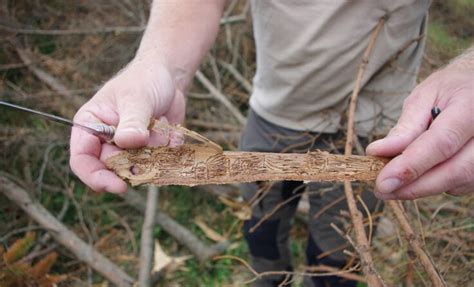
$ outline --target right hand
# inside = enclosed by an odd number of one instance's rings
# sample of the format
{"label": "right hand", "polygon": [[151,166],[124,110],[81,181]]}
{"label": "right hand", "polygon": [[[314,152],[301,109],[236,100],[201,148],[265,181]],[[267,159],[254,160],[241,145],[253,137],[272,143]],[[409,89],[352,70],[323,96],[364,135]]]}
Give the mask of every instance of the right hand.
{"label": "right hand", "polygon": [[180,123],[184,120],[185,108],[185,100],[171,71],[163,61],[151,61],[147,59],[135,58],[128,66],[117,75],[106,83],[89,101],[81,107],[74,117],[74,121],[81,124],[94,123],[103,123],[117,127],[114,139],[115,146],[102,141],[98,138],[78,128],[72,128],[70,147],[71,151],[70,164],[72,170],[87,186],[98,192],[105,191],[115,193],[121,193],[127,191],[127,186],[125,182],[112,172],[107,169],[103,161],[114,153],[123,149],[140,147],[155,143],[159,140],[147,130],[150,119],[165,116],[170,123]]}

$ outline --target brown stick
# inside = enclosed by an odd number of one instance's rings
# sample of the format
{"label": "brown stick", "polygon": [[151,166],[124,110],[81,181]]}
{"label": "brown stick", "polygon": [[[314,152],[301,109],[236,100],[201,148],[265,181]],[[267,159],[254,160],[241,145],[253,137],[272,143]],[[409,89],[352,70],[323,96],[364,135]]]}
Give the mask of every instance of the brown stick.
{"label": "brown stick", "polygon": [[[224,251],[229,246],[229,242],[223,242],[208,246],[202,242],[191,232],[183,226],[181,225],[165,213],[157,210],[155,217],[155,222],[162,227],[165,231],[188,249],[198,260],[202,262]],[[121,195],[125,202],[139,212],[143,212],[145,209],[146,201],[141,195],[141,194],[131,189],[126,194]]]}
{"label": "brown stick", "polygon": [[16,51],[18,55],[22,61],[28,68],[37,78],[48,86],[57,93],[65,98],[68,102],[72,103],[74,108],[78,109],[77,108],[81,106],[85,103],[85,99],[73,94],[69,89],[56,78],[47,72],[35,65],[34,65],[32,60],[28,52],[24,49],[20,47],[18,41],[13,41],[12,43],[15,47]]}
{"label": "brown stick", "polygon": [[91,246],[87,244],[60,222],[39,203],[33,201],[25,190],[5,177],[0,176],[0,190],[6,197],[23,209],[25,213],[29,215],[35,221],[49,231],[54,239],[69,250],[81,261],[85,263],[116,285],[121,286],[132,286],[134,279],[127,274],[115,264],[105,257]]}
{"label": "brown stick", "polygon": [[141,238],[140,253],[140,264],[138,286],[142,287],[146,287],[151,286],[151,272],[153,259],[154,249],[153,231],[155,224],[155,216],[157,207],[158,195],[158,188],[151,184],[148,188],[145,212],[144,222],[142,226]]}
{"label": "brown stick", "polygon": [[224,105],[233,115],[238,121],[241,125],[245,125],[246,119],[238,109],[231,103],[229,99],[218,90],[211,82],[202,72],[198,70],[196,73],[196,77],[202,85],[204,85],[214,97]]}
{"label": "brown stick", "polygon": [[213,147],[191,144],[186,144],[175,148],[166,147],[146,148],[121,152],[109,158],[106,162],[107,166],[122,178],[127,180],[133,185],[152,183],[158,185],[180,185],[219,184],[244,182],[289,180],[300,181],[329,181],[358,180],[365,181],[374,180],[387,161],[386,159],[364,156],[349,156],[335,155],[319,151],[302,154],[286,154],[274,153],[218,151]]}
{"label": "brown stick", "polygon": [[[349,210],[355,231],[357,246],[356,250],[358,251],[362,264],[362,269],[367,279],[368,286],[380,286],[385,285],[376,271],[373,265],[373,261],[369,251],[369,243],[365,231],[361,214],[357,207],[350,180],[346,179],[344,182],[344,190],[346,197]],[[345,156],[349,157],[352,153],[354,134],[355,111],[356,109],[357,99],[361,88],[361,84],[369,59],[371,53],[375,45],[378,34],[384,23],[384,19],[382,18],[377,25],[371,35],[368,46],[364,53],[361,65],[359,67],[350,101],[348,112],[348,120],[347,135],[345,147]]]}
{"label": "brown stick", "polygon": [[424,248],[422,244],[411,227],[399,201],[388,201],[388,204],[394,213],[396,218],[398,221],[400,226],[403,231],[408,242],[412,248],[416,256],[425,270],[433,286],[437,287],[448,286],[436,268],[435,265],[429,255]]}

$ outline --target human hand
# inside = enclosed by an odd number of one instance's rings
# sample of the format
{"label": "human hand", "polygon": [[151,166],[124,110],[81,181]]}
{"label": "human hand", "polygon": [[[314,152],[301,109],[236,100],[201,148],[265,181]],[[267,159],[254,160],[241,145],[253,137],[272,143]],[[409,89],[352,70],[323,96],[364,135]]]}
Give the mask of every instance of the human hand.
{"label": "human hand", "polygon": [[107,169],[103,161],[115,152],[128,148],[135,148],[148,145],[156,145],[163,141],[157,134],[148,132],[149,119],[165,116],[170,123],[179,123],[183,121],[185,110],[185,99],[167,65],[162,61],[151,62],[150,59],[143,60],[136,58],[123,70],[117,75],[106,83],[89,101],[81,107],[74,117],[74,121],[81,124],[94,123],[103,123],[117,127],[114,139],[115,145],[103,142],[98,138],[78,128],[73,128],[70,143],[71,154],[70,159],[70,165],[73,172],[87,185],[92,189],[99,192],[104,191],[115,193],[125,192],[127,188],[126,183],[113,173]]}
{"label": "human hand", "polygon": [[[367,148],[367,154],[385,157],[394,157],[381,172],[377,178],[375,192],[376,196],[381,199],[414,199],[446,192],[453,195],[460,195],[474,192],[474,70],[453,68],[448,67],[433,74],[415,88],[409,97],[405,100],[401,117],[396,125],[385,138],[371,143]],[[435,106],[439,107],[441,112],[435,121],[431,121],[431,109]]]}

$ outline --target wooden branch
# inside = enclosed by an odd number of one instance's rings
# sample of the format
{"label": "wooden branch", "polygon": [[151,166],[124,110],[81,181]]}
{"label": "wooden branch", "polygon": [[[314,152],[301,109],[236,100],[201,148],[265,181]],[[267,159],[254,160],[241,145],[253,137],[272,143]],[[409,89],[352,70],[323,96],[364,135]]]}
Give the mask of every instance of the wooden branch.
{"label": "wooden branch", "polygon": [[403,231],[407,240],[416,256],[425,270],[433,286],[437,287],[448,286],[438,271],[435,265],[427,252],[411,227],[399,201],[388,201],[388,204],[394,213],[399,225]]}
{"label": "wooden branch", "polygon": [[151,286],[151,274],[154,250],[153,230],[155,225],[155,216],[157,207],[158,195],[158,188],[153,185],[149,185],[148,189],[145,212],[145,216],[141,234],[140,257],[140,262],[139,275],[138,286],[143,287],[147,287]]}
{"label": "wooden branch", "polygon": [[238,81],[245,90],[250,94],[253,92],[253,88],[251,83],[232,65],[228,63],[221,61],[219,63],[234,77],[236,81]]}
{"label": "wooden branch", "polygon": [[175,148],[165,147],[145,148],[120,152],[106,160],[106,166],[122,178],[129,181],[132,185],[147,184],[152,183],[158,185],[186,185],[191,186],[205,184],[221,184],[260,181],[277,181],[282,180],[305,181],[333,181],[352,180],[367,181],[374,180],[388,160],[380,158],[365,156],[349,156],[335,155],[319,151],[302,154],[289,153],[285,154],[275,153],[218,151],[213,147],[194,144],[186,144]]}
{"label": "wooden branch", "polygon": [[30,55],[25,49],[21,48],[18,41],[13,41],[12,43],[14,46],[18,55],[22,61],[28,68],[37,78],[48,86],[58,94],[64,97],[67,102],[72,103],[74,108],[77,109],[85,103],[85,99],[73,94],[67,87],[56,78],[36,65],[34,65]]}
{"label": "wooden branch", "polygon": [[[155,223],[161,226],[165,232],[166,232],[187,248],[201,263],[212,257],[217,255],[226,250],[229,245],[229,242],[223,242],[208,246],[203,243],[195,235],[164,212],[157,211],[155,215]],[[127,204],[140,212],[144,212],[145,208],[146,202],[142,195],[130,188],[127,193],[121,195]]]}
{"label": "wooden branch", "polygon": [[214,97],[224,105],[233,115],[238,121],[241,125],[245,125],[246,119],[238,109],[231,103],[227,97],[220,92],[202,72],[198,70],[196,73],[196,77],[202,85],[204,85]]}
{"label": "wooden branch", "polygon": [[[362,264],[362,269],[367,279],[368,286],[381,286],[385,285],[376,271],[373,262],[369,249],[369,245],[366,233],[365,232],[362,215],[357,207],[352,188],[351,183],[348,179],[344,179],[344,190],[346,197],[349,210],[354,227],[356,238],[357,246],[356,250],[358,251]],[[384,18],[381,18],[371,35],[368,46],[364,53],[361,65],[359,67],[350,101],[348,112],[348,123],[345,148],[345,156],[347,157],[351,156],[352,152],[354,136],[355,110],[356,110],[357,99],[361,88],[361,84],[369,59],[371,53],[375,45],[378,34],[384,23]]]}
{"label": "wooden branch", "polygon": [[132,286],[135,280],[127,274],[120,268],[104,256],[91,246],[87,244],[60,222],[39,203],[32,200],[25,190],[5,177],[0,176],[0,190],[4,195],[21,208],[34,220],[40,225],[47,229],[55,240],[70,251],[81,261],[85,263],[110,281],[118,286]]}

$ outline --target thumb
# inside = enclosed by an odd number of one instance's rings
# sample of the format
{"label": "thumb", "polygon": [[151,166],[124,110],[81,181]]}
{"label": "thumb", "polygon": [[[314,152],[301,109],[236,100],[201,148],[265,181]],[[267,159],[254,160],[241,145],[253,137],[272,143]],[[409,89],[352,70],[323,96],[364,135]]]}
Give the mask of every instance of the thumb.
{"label": "thumb", "polygon": [[368,155],[391,157],[398,155],[409,145],[427,129],[431,119],[431,108],[432,110],[434,100],[427,97],[423,97],[422,94],[426,94],[427,91],[415,91],[405,100],[401,115],[397,123],[385,138],[375,141],[368,146],[366,151]]}
{"label": "thumb", "polygon": [[149,140],[149,132],[148,127],[153,114],[153,104],[144,99],[128,98],[122,98],[118,104],[119,122],[114,138],[114,142],[121,148],[136,148],[146,146]]}

